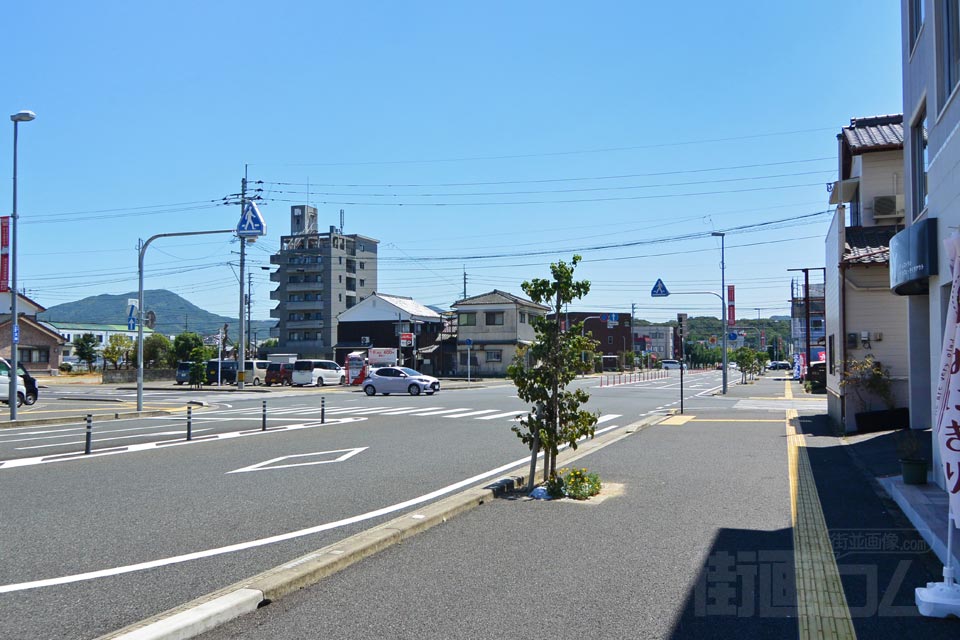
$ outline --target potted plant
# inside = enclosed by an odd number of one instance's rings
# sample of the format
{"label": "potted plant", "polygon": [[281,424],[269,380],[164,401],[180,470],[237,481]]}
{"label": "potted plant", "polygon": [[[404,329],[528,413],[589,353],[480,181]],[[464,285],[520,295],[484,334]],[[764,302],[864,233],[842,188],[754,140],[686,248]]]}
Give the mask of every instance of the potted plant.
{"label": "potted plant", "polygon": [[897,433],[897,447],[903,480],[904,484],[913,485],[927,484],[927,476],[928,462],[924,454],[921,439],[926,432],[920,432],[907,428]]}
{"label": "potted plant", "polygon": [[[851,390],[864,410],[855,414],[857,430],[863,432],[902,428],[909,426],[909,412],[907,408],[895,408],[890,374],[872,354],[867,354],[861,359],[852,359],[847,361],[840,384],[843,388]],[[875,410],[873,400],[878,399],[885,405],[885,409]]]}

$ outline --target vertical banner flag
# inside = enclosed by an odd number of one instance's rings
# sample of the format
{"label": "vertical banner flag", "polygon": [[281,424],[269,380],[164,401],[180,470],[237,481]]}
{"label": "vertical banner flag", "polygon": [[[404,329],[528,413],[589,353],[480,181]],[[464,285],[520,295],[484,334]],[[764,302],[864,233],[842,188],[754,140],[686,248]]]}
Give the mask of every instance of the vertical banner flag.
{"label": "vertical banner flag", "polygon": [[727,293],[728,317],[727,322],[728,326],[732,326],[736,325],[735,300],[735,289],[734,285],[727,285]]}
{"label": "vertical banner flag", "polygon": [[956,232],[944,241],[952,269],[953,282],[944,335],[937,392],[937,414],[934,421],[935,443],[939,450],[946,488],[949,497],[950,509],[955,518],[960,512],[960,332],[960,262],[960,236]]}
{"label": "vertical banner flag", "polygon": [[0,218],[0,292],[9,292],[9,256],[10,234],[10,216],[4,216]]}

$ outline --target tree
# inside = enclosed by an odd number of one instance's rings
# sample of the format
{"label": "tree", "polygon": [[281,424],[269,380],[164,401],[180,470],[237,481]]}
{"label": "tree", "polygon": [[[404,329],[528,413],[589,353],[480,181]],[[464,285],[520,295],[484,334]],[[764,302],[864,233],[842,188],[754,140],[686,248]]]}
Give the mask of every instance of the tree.
{"label": "tree", "polygon": [[556,474],[556,458],[560,446],[565,444],[576,450],[579,438],[593,437],[598,415],[579,408],[589,400],[589,394],[584,389],[566,390],[567,385],[575,379],[582,366],[582,353],[595,351],[597,343],[592,338],[581,335],[582,323],[577,323],[566,332],[561,331],[561,316],[564,305],[587,294],[590,288],[589,281],[573,281],[573,272],[581,257],[574,254],[571,265],[561,261],[550,265],[552,280],[537,278],[522,283],[522,289],[534,302],[549,305],[553,314],[552,320],[542,315],[534,318],[535,341],[519,352],[508,369],[507,376],[514,382],[520,399],[534,406],[511,430],[532,450],[528,489],[533,487],[539,449],[544,449],[544,475],[549,478]]}
{"label": "tree", "polygon": [[161,334],[155,333],[144,339],[144,362],[153,366],[161,367],[166,366],[175,366],[176,360],[172,360],[174,356],[173,343],[165,336]]}
{"label": "tree", "polygon": [[133,340],[125,335],[119,334],[114,334],[109,336],[108,342],[103,351],[104,360],[113,364],[115,369],[119,369],[119,364],[124,361],[129,362],[129,353],[134,348],[134,344]]}
{"label": "tree", "polygon": [[193,349],[188,356],[191,361],[189,381],[191,387],[197,388],[201,388],[207,381],[206,351],[205,347],[201,346]]}
{"label": "tree", "polygon": [[176,336],[173,343],[173,350],[177,361],[187,361],[191,359],[193,350],[198,347],[203,348],[203,341],[201,336],[194,332],[185,332]]}
{"label": "tree", "polygon": [[276,338],[270,338],[260,343],[260,350],[265,351],[279,346],[279,340]]}
{"label": "tree", "polygon": [[96,336],[90,333],[86,333],[73,340],[75,354],[79,360],[86,363],[88,371],[93,371],[98,355],[97,348],[98,342]]}

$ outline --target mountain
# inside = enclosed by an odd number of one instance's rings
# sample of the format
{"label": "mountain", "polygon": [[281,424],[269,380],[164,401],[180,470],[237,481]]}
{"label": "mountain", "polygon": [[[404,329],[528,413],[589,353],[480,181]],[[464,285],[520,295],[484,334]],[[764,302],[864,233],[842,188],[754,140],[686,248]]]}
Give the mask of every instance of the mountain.
{"label": "mountain", "polygon": [[[202,309],[176,294],[167,290],[144,290],[144,309],[156,313],[155,331],[170,336],[189,331],[205,335],[217,333],[225,323],[229,326],[228,336],[232,341],[238,336],[239,326],[237,319],[213,314]],[[137,298],[136,291],[126,294],[114,295],[104,294],[50,307],[37,317],[41,320],[66,322],[126,325],[129,309],[128,300]],[[256,331],[258,342],[269,337],[269,329],[277,324],[275,320],[252,320],[250,329],[251,337]]]}

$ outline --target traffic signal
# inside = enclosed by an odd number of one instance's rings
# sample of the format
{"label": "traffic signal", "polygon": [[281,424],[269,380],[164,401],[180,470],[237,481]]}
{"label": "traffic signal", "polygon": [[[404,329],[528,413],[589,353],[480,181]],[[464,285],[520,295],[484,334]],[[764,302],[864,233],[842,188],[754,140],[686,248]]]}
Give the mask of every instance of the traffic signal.
{"label": "traffic signal", "polygon": [[686,339],[688,336],[687,313],[678,313],[677,316],[678,330],[679,334],[682,339]]}

